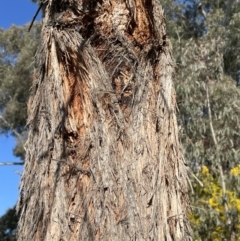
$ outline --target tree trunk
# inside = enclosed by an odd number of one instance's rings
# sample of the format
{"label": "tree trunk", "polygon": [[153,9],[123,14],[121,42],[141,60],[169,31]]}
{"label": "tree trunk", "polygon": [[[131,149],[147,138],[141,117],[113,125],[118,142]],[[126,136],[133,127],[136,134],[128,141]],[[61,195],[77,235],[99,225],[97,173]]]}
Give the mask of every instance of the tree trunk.
{"label": "tree trunk", "polygon": [[67,240],[168,240],[190,240],[190,229],[187,214],[188,205],[187,188],[187,175],[178,139],[178,130],[175,112],[175,93],[172,82],[173,62],[171,58],[171,47],[166,35],[163,11],[158,1],[142,0],[48,0],[44,5],[45,13],[42,31],[42,42],[37,55],[36,79],[34,80],[32,96],[29,102],[29,134],[26,146],[26,163],[21,185],[22,195],[18,205],[21,210],[18,234],[18,240]]}

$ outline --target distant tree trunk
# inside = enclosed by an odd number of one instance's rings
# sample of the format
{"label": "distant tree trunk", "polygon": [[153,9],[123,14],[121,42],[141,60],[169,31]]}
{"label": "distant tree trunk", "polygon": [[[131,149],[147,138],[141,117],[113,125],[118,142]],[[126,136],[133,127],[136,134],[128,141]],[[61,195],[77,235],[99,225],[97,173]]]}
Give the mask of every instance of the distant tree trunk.
{"label": "distant tree trunk", "polygon": [[18,234],[18,240],[67,240],[117,240],[164,240],[171,241],[190,240],[190,229],[188,219],[186,215],[188,207],[187,186],[187,175],[178,139],[178,130],[175,112],[175,93],[172,82],[173,63],[171,57],[171,48],[166,34],[163,11],[157,0],[88,0],[84,1],[70,0],[47,0],[42,31],[42,42],[37,55],[37,71],[33,86],[33,92],[29,104],[29,134],[26,146],[26,163],[21,185],[22,195],[19,204],[21,211]]}

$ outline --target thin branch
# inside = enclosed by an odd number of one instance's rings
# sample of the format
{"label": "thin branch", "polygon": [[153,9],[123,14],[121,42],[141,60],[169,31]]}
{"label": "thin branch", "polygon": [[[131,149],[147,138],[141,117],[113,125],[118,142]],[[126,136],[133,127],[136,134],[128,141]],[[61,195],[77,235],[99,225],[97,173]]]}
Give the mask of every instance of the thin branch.
{"label": "thin branch", "polygon": [[208,86],[206,84],[206,90],[207,100],[207,104],[209,119],[210,128],[212,136],[214,143],[215,146],[218,151],[218,144],[217,142],[215,133],[212,122],[212,118],[210,105],[209,94],[208,90]]}
{"label": "thin branch", "polygon": [[41,2],[38,9],[37,10],[37,11],[34,16],[29,26],[28,31],[29,33],[35,20],[43,5],[43,2]]}
{"label": "thin branch", "polygon": [[202,182],[196,177],[197,176],[192,173],[194,172],[191,172],[188,170],[190,174],[194,177],[201,187],[203,187],[204,186]]}
{"label": "thin branch", "polygon": [[196,206],[190,205],[191,208],[193,208],[205,211],[207,212],[209,210],[202,208]]}
{"label": "thin branch", "polygon": [[219,158],[219,148],[216,137],[213,125],[212,118],[210,103],[209,97],[208,86],[206,83],[206,90],[207,104],[209,119],[209,123],[212,136],[213,140],[216,149],[217,159],[216,157],[218,167],[221,180],[222,192],[222,194],[224,202],[225,211],[228,219],[227,224],[229,225],[231,222],[229,216],[229,212],[228,205],[226,199],[226,188],[223,171],[222,168]]}
{"label": "thin branch", "polygon": [[13,171],[21,177],[22,176],[22,172],[18,171]]}
{"label": "thin branch", "polygon": [[13,134],[15,134],[15,135],[21,143],[23,146],[24,144],[23,140],[21,136],[16,130],[12,128],[10,123],[7,121],[5,119],[2,115],[0,115],[0,119],[10,128]]}

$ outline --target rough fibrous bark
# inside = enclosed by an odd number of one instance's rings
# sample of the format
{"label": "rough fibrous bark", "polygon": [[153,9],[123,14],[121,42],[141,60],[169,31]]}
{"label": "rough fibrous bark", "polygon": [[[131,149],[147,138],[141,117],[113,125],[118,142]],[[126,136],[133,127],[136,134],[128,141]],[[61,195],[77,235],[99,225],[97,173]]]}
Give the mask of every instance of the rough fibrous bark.
{"label": "rough fibrous bark", "polygon": [[26,162],[21,187],[22,193],[19,205],[21,212],[18,234],[18,240],[155,240],[190,240],[189,231],[189,223],[186,215],[188,207],[187,188],[187,175],[178,140],[178,131],[175,113],[176,100],[172,81],[173,63],[171,57],[171,47],[167,39],[162,9],[157,0],[101,0],[97,1],[57,0],[47,0],[44,7],[45,15],[43,22],[42,41],[36,59],[37,67],[32,94],[29,104],[29,134],[26,146]]}

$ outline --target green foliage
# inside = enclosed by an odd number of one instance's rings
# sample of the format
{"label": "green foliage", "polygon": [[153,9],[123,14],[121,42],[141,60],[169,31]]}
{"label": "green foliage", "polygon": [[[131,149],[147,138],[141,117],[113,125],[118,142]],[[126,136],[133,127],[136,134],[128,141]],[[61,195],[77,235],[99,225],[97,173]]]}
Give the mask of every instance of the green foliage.
{"label": "green foliage", "polygon": [[[240,35],[239,29],[240,23],[240,2],[232,0],[224,1],[204,0],[200,2],[196,0],[184,1],[174,1],[164,0],[164,4],[168,34],[173,45],[173,52],[176,63],[175,84],[179,111],[178,118],[180,129],[180,136],[185,152],[185,156],[191,169],[203,183],[203,187],[193,178],[192,182],[194,193],[190,195],[193,208],[191,216],[195,240],[240,240],[240,225],[239,221],[240,203],[239,176],[232,174],[240,170],[239,164],[240,154],[239,148],[240,140],[240,89],[236,87],[236,83],[240,77],[240,65],[239,61]],[[206,18],[202,15],[200,5],[206,13]],[[208,100],[210,104],[210,113],[209,112]],[[216,143],[213,139],[216,135]],[[212,131],[210,124],[214,127]],[[220,174],[223,169],[223,175]]]}
{"label": "green foliage", "polygon": [[15,149],[15,155],[24,158],[24,153],[22,145],[26,137],[27,103],[31,86],[34,66],[34,57],[40,37],[40,24],[36,24],[30,33],[27,32],[27,26],[21,27],[13,26],[7,30],[0,29],[0,133],[10,133],[17,137],[18,143]]}
{"label": "green foliage", "polygon": [[[190,215],[190,219],[192,222],[192,226],[195,231],[194,236],[194,240],[198,241],[213,240],[222,240],[229,239],[229,240],[233,237],[233,233],[238,239],[234,240],[240,240],[239,234],[240,232],[240,197],[234,189],[233,185],[228,187],[225,198],[223,198],[223,192],[220,180],[215,176],[210,171],[207,166],[204,165],[198,175],[199,179],[203,180],[203,187],[200,187],[198,183],[194,180],[192,184],[196,193],[192,197],[192,204],[194,202],[193,211]],[[234,168],[228,173],[227,178],[231,178],[234,184],[239,184],[240,176],[240,166]],[[227,204],[227,210],[226,212],[225,204]]]}
{"label": "green foliage", "polygon": [[16,233],[18,218],[19,218],[16,213],[15,206],[14,208],[10,209],[1,217],[0,218],[0,240],[3,241],[13,241],[17,240],[16,237]]}

